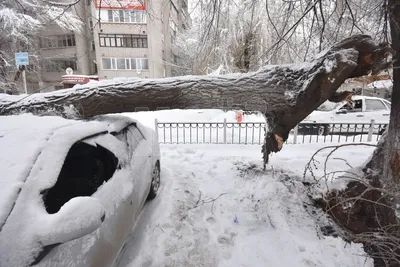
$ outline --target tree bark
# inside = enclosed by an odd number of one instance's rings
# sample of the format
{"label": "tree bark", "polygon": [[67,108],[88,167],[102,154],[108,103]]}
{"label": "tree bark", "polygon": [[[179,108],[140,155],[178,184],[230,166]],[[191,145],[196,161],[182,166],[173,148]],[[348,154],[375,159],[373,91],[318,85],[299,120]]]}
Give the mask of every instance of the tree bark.
{"label": "tree bark", "polygon": [[393,67],[393,89],[391,103],[390,123],[386,139],[384,161],[386,164],[383,165],[383,178],[386,185],[390,186],[393,184],[398,185],[400,181],[400,4],[398,0],[390,0],[388,3],[388,8],[390,20],[392,43],[392,47],[395,52]]}
{"label": "tree bark", "polygon": [[268,131],[263,149],[265,163],[268,163],[268,155],[272,152],[278,152],[281,148],[281,143],[287,140],[290,130],[294,127],[315,109],[328,99],[333,99],[337,96],[336,91],[346,79],[377,72],[385,65],[388,48],[377,44],[367,35],[356,35],[339,42],[324,53],[305,63],[279,66],[268,66],[255,73],[237,74],[214,76],[188,76],[158,79],[133,79],[129,81],[98,86],[94,88],[87,88],[67,90],[59,92],[37,94],[15,101],[0,101],[0,115],[17,114],[23,112],[31,112],[37,114],[55,114],[71,117],[71,109],[74,109],[74,116],[80,118],[87,118],[102,114],[110,113],[131,112],[141,108],[156,110],[160,108],[180,109],[195,108],[240,108],[245,110],[260,111],[265,114],[268,125]]}

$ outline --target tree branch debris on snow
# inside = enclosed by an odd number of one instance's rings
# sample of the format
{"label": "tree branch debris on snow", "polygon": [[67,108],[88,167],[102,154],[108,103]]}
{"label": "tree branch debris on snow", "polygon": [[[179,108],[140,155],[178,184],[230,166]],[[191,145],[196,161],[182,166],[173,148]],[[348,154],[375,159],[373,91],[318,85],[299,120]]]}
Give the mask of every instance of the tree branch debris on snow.
{"label": "tree branch debris on snow", "polygon": [[[308,171],[315,182],[305,184],[309,186],[311,199],[314,199],[316,205],[320,207],[334,219],[346,232],[347,239],[353,242],[359,242],[364,244],[366,252],[378,262],[384,262],[385,266],[398,266],[400,263],[400,251],[399,247],[400,233],[400,226],[398,222],[398,218],[400,213],[398,202],[400,198],[400,186],[395,183],[391,183],[389,187],[379,178],[381,173],[369,168],[376,164],[376,156],[379,155],[380,147],[384,142],[384,136],[378,145],[365,143],[345,144],[324,147],[317,150],[312,156],[306,165],[303,177],[304,182]],[[342,147],[361,146],[378,147],[375,151],[374,156],[370,159],[365,168],[357,168],[346,171],[342,170],[330,172],[327,171],[328,159],[337,159],[331,156]],[[324,157],[322,169],[323,175],[318,179],[314,173],[319,163],[314,159],[320,152],[328,149],[332,150]],[[347,166],[351,166],[347,160],[340,158],[338,159],[344,161]],[[318,188],[315,192],[311,192],[311,188]]]}
{"label": "tree branch debris on snow", "polygon": [[213,215],[214,205],[215,201],[219,199],[222,196],[228,194],[226,193],[222,193],[217,196],[218,197],[212,198],[204,198],[202,197],[202,193],[199,189],[199,195],[198,199],[194,205],[194,206],[188,209],[187,210],[187,214],[182,217],[181,220],[182,221],[186,219],[189,215],[189,211],[201,207],[205,204],[210,203],[212,203],[211,208],[211,212]]}

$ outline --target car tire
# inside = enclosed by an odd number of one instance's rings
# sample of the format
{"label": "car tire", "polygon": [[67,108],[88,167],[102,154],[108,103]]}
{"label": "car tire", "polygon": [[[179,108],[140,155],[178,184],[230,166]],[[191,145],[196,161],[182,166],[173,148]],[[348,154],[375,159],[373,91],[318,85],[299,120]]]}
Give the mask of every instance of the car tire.
{"label": "car tire", "polygon": [[161,180],[160,179],[160,167],[159,162],[157,162],[154,168],[152,173],[150,191],[148,195],[148,200],[151,200],[155,198],[160,187]]}
{"label": "car tire", "polygon": [[330,134],[330,130],[331,130],[329,125],[320,125],[318,128],[318,135],[321,136],[326,136]]}

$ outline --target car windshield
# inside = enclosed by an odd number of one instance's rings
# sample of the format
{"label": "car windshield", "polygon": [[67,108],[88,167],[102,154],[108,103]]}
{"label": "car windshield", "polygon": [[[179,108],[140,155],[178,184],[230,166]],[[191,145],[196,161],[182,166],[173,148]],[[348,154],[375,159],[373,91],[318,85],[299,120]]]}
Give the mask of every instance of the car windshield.
{"label": "car windshield", "polygon": [[316,109],[318,111],[330,111],[334,110],[337,106],[341,104],[342,103],[335,103],[333,102],[327,101],[325,102]]}

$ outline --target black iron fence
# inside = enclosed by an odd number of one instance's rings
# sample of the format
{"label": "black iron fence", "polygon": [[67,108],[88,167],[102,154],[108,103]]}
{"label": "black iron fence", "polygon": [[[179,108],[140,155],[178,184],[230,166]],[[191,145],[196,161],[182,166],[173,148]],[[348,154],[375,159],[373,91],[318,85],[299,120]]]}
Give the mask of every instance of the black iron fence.
{"label": "black iron fence", "polygon": [[224,121],[226,122],[190,122],[186,123],[180,122],[156,122],[160,143],[167,144],[262,144],[263,142],[266,124],[261,122],[232,123]]}
{"label": "black iron fence", "polygon": [[[259,145],[263,144],[265,130],[267,130],[267,125],[263,122],[244,122],[240,123],[223,121],[225,122],[159,122],[156,120],[155,124],[157,128],[160,143],[165,144],[241,144],[250,145],[255,144]],[[292,130],[286,143],[290,144],[313,143],[358,142],[369,142],[378,141],[381,135],[387,126],[384,122],[379,124],[372,121],[369,123],[341,123],[325,124],[315,123],[311,124],[307,123],[302,123],[298,125]]]}

